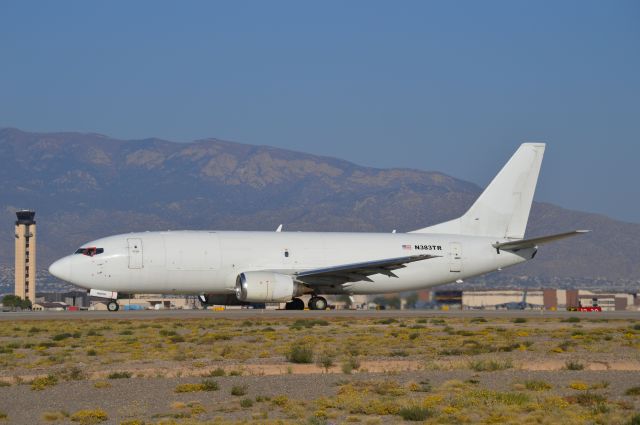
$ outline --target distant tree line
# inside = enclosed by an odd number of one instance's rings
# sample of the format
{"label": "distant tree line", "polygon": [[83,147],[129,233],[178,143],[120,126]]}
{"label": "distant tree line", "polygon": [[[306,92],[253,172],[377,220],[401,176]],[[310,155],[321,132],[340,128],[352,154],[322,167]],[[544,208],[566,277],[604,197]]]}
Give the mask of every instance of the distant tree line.
{"label": "distant tree line", "polygon": [[2,303],[4,307],[9,307],[13,309],[19,308],[24,309],[31,309],[32,305],[31,301],[28,299],[24,299],[24,301],[21,297],[14,295],[7,295],[2,299]]}

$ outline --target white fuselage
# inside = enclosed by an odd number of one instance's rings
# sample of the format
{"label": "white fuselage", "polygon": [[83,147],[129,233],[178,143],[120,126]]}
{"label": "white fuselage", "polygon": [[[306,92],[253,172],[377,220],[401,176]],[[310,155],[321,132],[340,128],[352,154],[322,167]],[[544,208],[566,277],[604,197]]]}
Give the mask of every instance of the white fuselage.
{"label": "white fuselage", "polygon": [[92,256],[80,254],[66,256],[52,265],[56,275],[80,287],[130,293],[233,294],[237,276],[244,272],[267,270],[291,274],[304,270],[421,254],[431,254],[439,257],[407,264],[405,268],[394,270],[397,278],[379,274],[369,276],[373,282],[362,281],[316,287],[314,292],[318,294],[374,294],[416,290],[452,282],[520,263],[530,259],[535,249],[520,250],[516,253],[507,251],[498,252],[492,245],[497,240],[486,237],[416,233],[339,233],[200,231],[169,231],[122,234],[99,239],[83,245],[83,248],[101,248],[102,252]]}

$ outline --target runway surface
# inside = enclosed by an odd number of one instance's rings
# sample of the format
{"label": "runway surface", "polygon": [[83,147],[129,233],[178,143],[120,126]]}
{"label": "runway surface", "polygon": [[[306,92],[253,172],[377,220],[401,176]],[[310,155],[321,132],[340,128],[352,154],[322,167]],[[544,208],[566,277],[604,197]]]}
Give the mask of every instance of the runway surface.
{"label": "runway surface", "polygon": [[184,319],[218,318],[223,319],[278,318],[291,318],[295,319],[312,318],[403,318],[440,317],[444,319],[448,317],[462,318],[466,317],[503,318],[525,317],[532,318],[560,318],[574,316],[586,319],[616,319],[621,320],[640,319],[640,311],[590,312],[543,311],[539,310],[451,310],[447,311],[437,310],[337,310],[315,311],[310,310],[300,311],[272,310],[229,309],[224,311],[202,310],[159,310],[110,312],[106,311],[93,311],[59,312],[55,311],[37,312],[0,312],[0,321],[15,320],[75,320],[114,319],[118,320]]}

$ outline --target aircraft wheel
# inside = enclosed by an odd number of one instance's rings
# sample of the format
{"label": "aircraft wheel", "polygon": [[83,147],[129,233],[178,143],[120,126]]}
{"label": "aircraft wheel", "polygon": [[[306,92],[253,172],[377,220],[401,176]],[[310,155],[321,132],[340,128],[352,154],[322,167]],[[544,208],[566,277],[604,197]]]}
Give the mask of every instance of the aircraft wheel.
{"label": "aircraft wheel", "polygon": [[118,305],[117,301],[110,301],[107,305],[108,311],[114,312],[119,310],[119,303]]}
{"label": "aircraft wheel", "polygon": [[285,308],[287,310],[304,310],[304,302],[299,298],[293,298],[290,302],[286,303]]}
{"label": "aircraft wheel", "polygon": [[309,308],[312,310],[324,310],[328,307],[328,303],[326,299],[323,297],[312,297],[309,301]]}

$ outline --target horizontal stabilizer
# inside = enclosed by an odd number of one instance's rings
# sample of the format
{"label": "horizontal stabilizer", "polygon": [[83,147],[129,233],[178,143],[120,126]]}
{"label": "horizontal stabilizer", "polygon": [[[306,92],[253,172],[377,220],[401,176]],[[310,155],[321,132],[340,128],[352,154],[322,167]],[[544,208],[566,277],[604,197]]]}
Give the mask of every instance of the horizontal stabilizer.
{"label": "horizontal stabilizer", "polygon": [[537,246],[543,244],[586,233],[591,232],[588,230],[577,230],[569,232],[541,237],[505,242],[497,242],[492,245],[495,248],[499,250],[507,250],[516,251],[522,249],[532,248]]}

